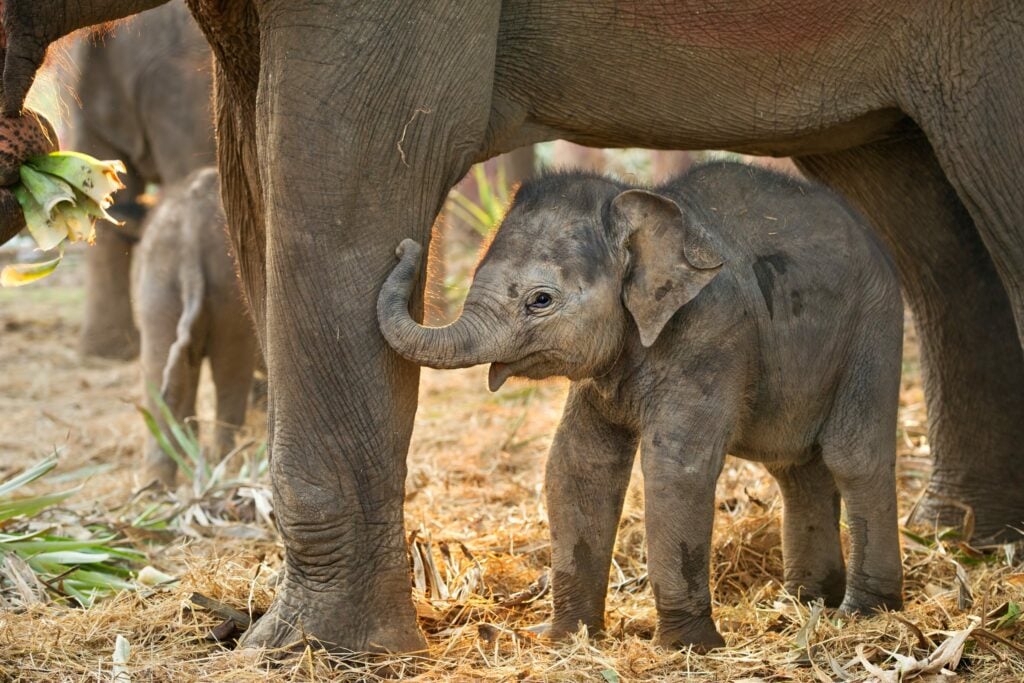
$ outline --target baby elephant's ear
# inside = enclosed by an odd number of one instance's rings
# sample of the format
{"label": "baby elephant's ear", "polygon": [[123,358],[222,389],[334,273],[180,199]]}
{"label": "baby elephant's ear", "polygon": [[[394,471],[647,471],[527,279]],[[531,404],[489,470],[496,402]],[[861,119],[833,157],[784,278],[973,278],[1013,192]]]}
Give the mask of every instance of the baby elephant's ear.
{"label": "baby elephant's ear", "polygon": [[664,327],[678,309],[694,298],[719,272],[723,261],[709,239],[706,227],[692,212],[685,211],[671,198],[641,190],[629,190],[620,194],[613,200],[612,213],[621,242],[629,254],[629,265],[623,288],[623,299],[639,330],[642,344],[647,348],[653,344]]}

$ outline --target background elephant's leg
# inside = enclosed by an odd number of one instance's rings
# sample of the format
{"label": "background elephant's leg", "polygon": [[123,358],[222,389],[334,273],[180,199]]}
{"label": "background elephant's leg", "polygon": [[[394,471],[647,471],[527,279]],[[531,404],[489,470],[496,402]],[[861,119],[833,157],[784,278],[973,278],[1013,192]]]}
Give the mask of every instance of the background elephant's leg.
{"label": "background elephant's leg", "polygon": [[[79,345],[83,355],[126,360],[134,358],[139,354],[139,334],[132,315],[130,277],[132,254],[139,237],[145,210],[134,201],[144,190],[144,182],[130,165],[126,164],[128,172],[123,176],[126,187],[115,195],[117,202],[110,212],[126,224],[120,227],[100,221],[96,226],[96,241],[86,252],[86,265],[85,308]],[[110,150],[105,158],[118,158],[119,154]],[[95,145],[90,145],[90,153],[94,154]]]}
{"label": "background elephant's leg", "polygon": [[286,551],[286,570],[269,612],[245,634],[244,646],[292,644],[307,636],[335,649],[407,651],[424,647],[412,604],[403,512],[405,460],[415,412],[418,369],[392,352],[377,331],[376,293],[394,264],[396,244],[405,236],[425,240],[448,191],[481,152],[490,110],[494,44],[500,7],[494,4],[468,12],[455,3],[303,5],[269,1],[260,3],[260,96],[256,103],[257,139],[267,235],[266,358],[268,364],[272,437],[271,470],[277,520]]}
{"label": "background elephant's leg", "polygon": [[838,607],[842,601],[845,589],[845,570],[839,533],[840,511],[840,496],[833,477],[819,456],[804,464],[780,468],[769,468],[778,484],[784,500],[783,529],[785,579],[787,591],[806,601],[824,597],[827,606]]}
{"label": "background elephant's leg", "polygon": [[900,270],[904,293],[914,314],[919,335],[929,422],[929,442],[935,461],[931,482],[911,521],[924,524],[957,525],[963,521],[964,511],[951,503],[958,501],[973,507],[976,537],[982,541],[1013,534],[1006,525],[1019,525],[1024,516],[1024,467],[1021,460],[1024,441],[1024,364],[1009,299],[969,214],[944,176],[927,142],[923,138],[870,146],[824,156],[799,158],[800,169],[838,189],[867,215],[892,252]]}
{"label": "background elephant's leg", "polygon": [[[159,271],[149,274],[143,273],[136,292],[141,333],[141,366],[144,384],[145,404],[170,442],[175,443],[162,416],[162,411],[152,396],[159,395],[164,384],[165,372],[171,348],[177,337],[177,326],[183,308],[177,282],[160,277]],[[198,385],[201,355],[193,363],[179,365],[162,398],[178,422],[195,413],[196,390]],[[155,480],[168,487],[173,485],[178,465],[162,449],[154,436],[148,435],[144,446],[143,465],[138,483],[143,485]],[[196,354],[185,354],[187,359]]]}
{"label": "background elephant's leg", "polygon": [[[216,305],[211,313],[211,325],[209,345],[207,351],[216,393],[216,438],[218,457],[223,457],[234,447],[236,434],[239,428],[244,425],[250,390],[252,386],[258,346],[250,321],[244,310],[238,304],[225,306],[230,311],[218,310]],[[236,292],[229,291],[222,294],[226,304],[235,304]]]}
{"label": "background elephant's leg", "polygon": [[552,540],[554,615],[550,636],[556,638],[576,632],[582,622],[593,636],[604,628],[604,611],[611,559],[623,503],[637,446],[637,436],[629,431],[609,423],[596,411],[583,392],[575,388],[570,393],[548,459],[545,478],[545,489]]}

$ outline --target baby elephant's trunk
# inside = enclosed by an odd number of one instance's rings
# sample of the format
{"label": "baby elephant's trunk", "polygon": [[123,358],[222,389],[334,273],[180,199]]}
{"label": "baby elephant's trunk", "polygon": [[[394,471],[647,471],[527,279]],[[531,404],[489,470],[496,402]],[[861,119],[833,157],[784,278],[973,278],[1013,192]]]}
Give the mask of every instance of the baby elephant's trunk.
{"label": "baby elephant's trunk", "polygon": [[487,318],[482,318],[476,308],[467,307],[458,320],[445,327],[433,328],[420,325],[410,315],[408,309],[409,298],[419,275],[422,247],[414,241],[406,238],[396,250],[399,262],[387,279],[379,295],[377,309],[381,332],[389,344],[403,357],[418,364],[438,369],[462,368],[494,360],[494,354],[482,343],[489,330]]}

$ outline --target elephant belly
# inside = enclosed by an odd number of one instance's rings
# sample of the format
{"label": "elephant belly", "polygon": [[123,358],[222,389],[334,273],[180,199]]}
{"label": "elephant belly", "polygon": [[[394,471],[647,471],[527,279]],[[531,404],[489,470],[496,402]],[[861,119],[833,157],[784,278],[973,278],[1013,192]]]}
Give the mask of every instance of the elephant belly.
{"label": "elephant belly", "polygon": [[[503,147],[515,146],[510,140],[558,138],[598,147],[634,146],[671,149],[725,149],[771,155],[805,154],[840,149],[885,137],[904,116],[877,83],[886,74],[882,61],[897,41],[874,26],[893,27],[894,21],[868,21],[876,14],[893,12],[882,3],[869,0],[840,20],[831,4],[804,2],[804,12],[787,9],[773,24],[758,22],[760,41],[734,29],[739,18],[763,15],[763,1],[753,12],[743,0],[704,14],[688,6],[677,10],[669,3],[579,3],[566,0],[542,4],[519,2],[506,3],[499,32],[492,127],[516,126],[520,133],[492,129],[490,138]],[[814,8],[828,12],[828,35],[818,29]],[[851,49],[878,59],[849,59]],[[814,36],[813,42],[790,39],[793,35]],[[529,30],[542,20],[546,31]]]}

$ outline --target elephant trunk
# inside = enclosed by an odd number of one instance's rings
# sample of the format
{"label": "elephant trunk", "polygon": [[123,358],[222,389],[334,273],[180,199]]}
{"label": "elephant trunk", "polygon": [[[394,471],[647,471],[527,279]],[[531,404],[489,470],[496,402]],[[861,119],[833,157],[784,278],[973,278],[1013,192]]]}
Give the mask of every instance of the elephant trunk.
{"label": "elephant trunk", "polygon": [[409,314],[408,302],[419,273],[422,249],[418,243],[406,238],[395,251],[400,260],[387,279],[379,295],[377,308],[379,324],[383,335],[392,348],[403,357],[415,363],[437,369],[463,368],[495,360],[495,344],[484,344],[489,319],[480,313],[479,308],[467,306],[458,320],[444,327],[432,328],[418,324]]}
{"label": "elephant trunk", "polygon": [[116,20],[163,4],[168,0],[79,0],[75,2],[41,2],[37,0],[0,0],[0,52],[3,56],[3,89],[0,101],[4,114],[11,117],[20,113],[26,96],[38,69],[43,62],[50,43],[77,29]]}

